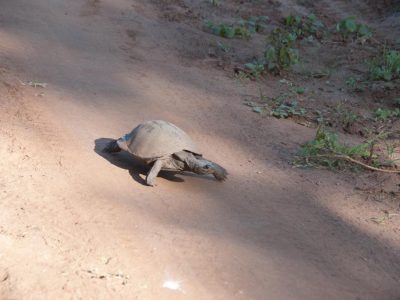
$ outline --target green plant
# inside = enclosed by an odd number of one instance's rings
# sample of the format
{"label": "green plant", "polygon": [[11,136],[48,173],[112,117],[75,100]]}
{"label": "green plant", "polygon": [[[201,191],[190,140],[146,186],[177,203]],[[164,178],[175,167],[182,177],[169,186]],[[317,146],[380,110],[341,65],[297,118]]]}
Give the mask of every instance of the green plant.
{"label": "green plant", "polygon": [[246,20],[241,19],[232,24],[220,23],[222,24],[216,24],[211,21],[206,21],[206,27],[214,34],[226,38],[233,38],[237,37],[242,38],[249,38],[253,34],[260,31],[265,28],[267,23],[269,19],[267,16],[253,16]]}
{"label": "green plant", "polygon": [[346,157],[353,159],[371,159],[371,142],[360,143],[354,146],[348,146],[339,142],[336,134],[327,130],[321,125],[317,130],[315,138],[311,141],[302,146],[301,154],[308,162],[311,161],[318,164],[332,168],[343,167],[350,161],[342,158]]}
{"label": "green plant", "polygon": [[282,103],[271,111],[271,115],[277,118],[286,118],[294,116],[303,116],[306,114],[306,110],[304,108],[300,108],[299,109],[298,104],[295,100],[291,102],[286,104]]}
{"label": "green plant", "polygon": [[388,50],[384,49],[382,56],[374,58],[369,62],[369,66],[370,78],[373,80],[379,80],[390,81],[396,79],[400,77],[400,51],[394,50]]}
{"label": "green plant", "polygon": [[317,129],[315,139],[307,143],[303,147],[303,153],[308,156],[312,156],[329,153],[342,154],[351,156],[355,156],[364,158],[368,158],[370,155],[370,143],[364,143],[358,144],[354,146],[348,146],[339,142],[337,135],[333,132],[327,130],[322,126]]}
{"label": "green plant", "polygon": [[262,114],[265,110],[269,110],[269,106],[266,102],[268,99],[268,97],[264,96],[261,89],[259,91],[259,97],[256,99],[245,100],[244,104],[252,108],[252,111],[258,113]]}
{"label": "green plant", "polygon": [[292,92],[280,93],[276,98],[264,96],[260,88],[260,93],[258,97],[249,99],[244,102],[244,104],[251,107],[253,112],[260,113],[269,112],[270,115],[279,118],[287,118],[295,116],[305,116],[307,112],[306,109],[299,107],[299,106],[296,100],[289,101],[290,97],[294,95]]}
{"label": "green plant", "polygon": [[374,111],[373,115],[374,115],[375,120],[380,121],[387,121],[390,119],[396,118],[400,118],[400,108],[396,108],[391,110],[382,108],[378,108],[378,109]]}
{"label": "green plant", "polygon": [[219,0],[209,0],[209,3],[212,5],[217,7],[221,5],[221,1]]}
{"label": "green plant", "polygon": [[339,119],[343,127],[343,128],[347,129],[352,125],[359,120],[359,115],[351,111],[344,111],[344,112],[340,114],[340,118]]}
{"label": "green plant", "polygon": [[246,25],[251,33],[259,32],[265,29],[266,27],[267,22],[269,22],[269,17],[267,16],[251,16],[247,22]]}
{"label": "green plant", "polygon": [[320,30],[324,27],[324,24],[313,14],[311,14],[307,16],[306,21],[306,31],[313,34],[317,33]]}
{"label": "green plant", "polygon": [[297,38],[295,34],[288,32],[279,28],[277,28],[272,31],[268,37],[269,45],[264,54],[265,62],[268,70],[274,73],[280,73],[281,70],[286,69],[292,65],[299,63],[299,54],[298,49],[294,48],[294,45]]}
{"label": "green plant", "polygon": [[[357,165],[369,170],[391,173],[400,173],[400,170],[396,169],[383,169],[379,166],[394,166],[393,161],[380,164],[377,159],[379,158],[374,152],[374,148],[378,141],[386,139],[389,134],[383,132],[374,137],[373,139],[351,146],[346,145],[339,142],[336,134],[327,130],[321,125],[317,130],[315,138],[302,146],[301,155],[304,159],[307,165],[314,165],[316,164],[333,168],[342,168],[350,165]],[[390,155],[391,148],[387,151]]]}
{"label": "green plant", "polygon": [[290,15],[284,19],[284,23],[289,32],[296,35],[298,39],[299,38],[308,37],[312,35],[319,37],[322,35],[318,33],[323,29],[324,25],[313,13],[305,17]]}
{"label": "green plant", "polygon": [[246,29],[240,26],[227,24],[214,24],[213,22],[209,21],[205,25],[210,29],[213,34],[226,38],[233,38],[237,36],[243,37],[247,36],[246,37],[250,36],[250,35]]}
{"label": "green plant", "polygon": [[316,115],[315,121],[321,126],[325,125],[326,121],[324,116],[322,112],[318,110],[317,110],[314,112]]}
{"label": "green plant", "polygon": [[300,16],[288,15],[284,20],[284,25],[289,28],[289,31],[295,34],[298,36],[302,35],[302,30],[301,26],[302,22],[302,18]]}
{"label": "green plant", "polygon": [[349,38],[350,37],[364,40],[364,41],[372,36],[372,31],[367,25],[359,23],[356,22],[356,18],[354,16],[350,16],[341,20],[336,26],[336,31],[341,34],[343,40],[345,40]]}
{"label": "green plant", "polygon": [[300,95],[305,93],[305,88],[303,87],[296,87],[294,90],[296,93]]}
{"label": "green plant", "polygon": [[352,125],[360,119],[360,116],[347,108],[343,106],[342,102],[341,104],[340,104],[336,107],[335,112],[336,118],[338,121],[340,125],[345,131],[349,129]]}
{"label": "green plant", "polygon": [[245,64],[245,67],[250,70],[250,74],[257,79],[261,76],[265,69],[264,64],[261,62],[256,62],[250,63]]}
{"label": "green plant", "polygon": [[345,82],[349,90],[350,91],[357,92],[361,92],[365,91],[366,87],[366,82],[360,81],[361,80],[354,77],[350,76],[352,77],[347,78],[347,79]]}
{"label": "green plant", "polygon": [[357,84],[358,80],[357,79],[353,77],[349,77],[346,81],[346,85],[351,88],[355,88]]}

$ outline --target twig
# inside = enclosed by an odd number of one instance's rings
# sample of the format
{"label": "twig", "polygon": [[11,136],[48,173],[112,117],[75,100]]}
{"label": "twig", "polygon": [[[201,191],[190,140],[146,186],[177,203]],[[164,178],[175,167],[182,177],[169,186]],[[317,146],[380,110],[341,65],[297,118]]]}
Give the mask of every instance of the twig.
{"label": "twig", "polygon": [[365,168],[370,170],[388,173],[395,173],[400,174],[400,170],[390,170],[378,168],[371,166],[352,158],[346,155],[328,154],[324,155],[316,155],[313,157],[322,157],[335,158],[339,159],[346,160],[359,165]]}

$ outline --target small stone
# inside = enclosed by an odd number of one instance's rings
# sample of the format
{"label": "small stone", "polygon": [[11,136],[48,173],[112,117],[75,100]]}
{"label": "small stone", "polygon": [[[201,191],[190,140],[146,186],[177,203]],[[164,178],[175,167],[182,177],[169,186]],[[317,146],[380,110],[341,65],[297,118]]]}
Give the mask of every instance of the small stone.
{"label": "small stone", "polygon": [[9,274],[7,270],[0,270],[0,282],[4,282],[5,281],[9,278]]}

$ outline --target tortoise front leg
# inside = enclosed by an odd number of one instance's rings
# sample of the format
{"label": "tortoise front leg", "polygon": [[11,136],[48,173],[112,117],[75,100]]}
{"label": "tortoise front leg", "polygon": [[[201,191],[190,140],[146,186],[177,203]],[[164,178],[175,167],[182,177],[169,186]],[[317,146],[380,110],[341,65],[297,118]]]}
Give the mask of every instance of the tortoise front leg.
{"label": "tortoise front leg", "polygon": [[156,185],[155,184],[155,180],[163,165],[163,161],[159,159],[160,160],[156,160],[147,175],[146,180],[147,185],[152,186]]}

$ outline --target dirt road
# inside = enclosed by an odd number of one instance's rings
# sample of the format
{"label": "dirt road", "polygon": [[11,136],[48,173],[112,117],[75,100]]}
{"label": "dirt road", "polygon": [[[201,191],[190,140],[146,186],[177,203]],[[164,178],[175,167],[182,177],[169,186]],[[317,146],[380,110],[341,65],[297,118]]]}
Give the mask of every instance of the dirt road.
{"label": "dirt road", "polygon": [[[299,145],[313,136],[314,131],[290,122],[265,119],[248,113],[241,98],[249,91],[195,56],[201,45],[190,25],[172,22],[160,17],[160,5],[155,1],[113,0],[34,0],[2,0],[0,12],[0,64],[1,70],[0,137],[0,299],[400,299],[400,242],[397,222],[389,228],[365,220],[380,214],[385,204],[367,202],[364,194],[356,191],[348,178],[328,172],[292,169],[286,158],[297,151]],[[155,188],[145,186],[136,173],[143,169],[127,155],[102,155],[101,149],[106,139],[118,137],[137,124],[147,119],[166,119],[185,129],[198,144],[206,157],[226,167],[230,173],[229,180],[223,183],[189,174],[170,175],[163,174]],[[32,82],[47,83],[45,87],[32,87]]]}

